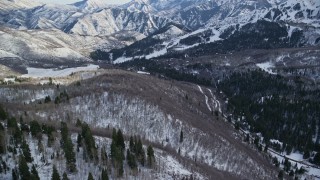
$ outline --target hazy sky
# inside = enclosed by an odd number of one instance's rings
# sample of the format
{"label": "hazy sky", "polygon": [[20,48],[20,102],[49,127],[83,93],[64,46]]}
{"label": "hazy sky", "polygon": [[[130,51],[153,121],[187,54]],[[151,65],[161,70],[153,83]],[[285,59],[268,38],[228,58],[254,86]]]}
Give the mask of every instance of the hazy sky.
{"label": "hazy sky", "polygon": [[[76,2],[83,1],[81,0],[35,0],[37,1],[45,3],[50,3],[65,4],[70,4]],[[131,1],[129,0],[102,0],[100,1],[104,1],[108,3],[109,4],[121,4]]]}

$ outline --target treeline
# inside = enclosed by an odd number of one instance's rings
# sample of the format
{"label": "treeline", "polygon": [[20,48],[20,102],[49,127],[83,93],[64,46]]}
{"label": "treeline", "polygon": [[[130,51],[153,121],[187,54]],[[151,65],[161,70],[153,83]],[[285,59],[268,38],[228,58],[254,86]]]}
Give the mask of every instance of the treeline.
{"label": "treeline", "polygon": [[134,68],[139,69],[143,67],[144,69],[154,75],[160,75],[164,76],[168,78],[174,79],[179,81],[183,81],[190,82],[202,85],[209,86],[211,85],[211,81],[206,78],[202,78],[192,74],[188,73],[188,71],[183,69],[179,70],[176,69],[167,65],[165,65],[156,61],[152,60],[140,59],[136,59],[138,60],[130,61],[126,62],[119,65],[121,68]]}
{"label": "treeline", "polygon": [[161,40],[150,37],[147,37],[128,46],[120,49],[114,49],[108,52],[106,52],[99,50],[90,53],[90,57],[95,60],[103,60],[112,61],[117,59],[118,58],[123,56],[128,57],[143,56],[143,55],[152,53],[155,49],[152,47],[162,42]]}
{"label": "treeline", "polygon": [[[231,75],[218,84],[218,88],[225,93],[229,100],[228,107],[228,111],[233,114],[229,118],[235,120],[237,125],[254,133],[261,133],[264,138],[264,143],[279,151],[286,151],[288,155],[294,150],[304,153],[304,158],[308,159],[313,151],[320,152],[319,139],[320,132],[317,129],[319,125],[320,115],[320,90],[315,86],[304,83],[297,78],[289,80],[279,75],[272,75],[265,73],[260,70],[246,72],[237,72]],[[270,143],[269,139],[275,139],[283,142],[283,145]],[[317,159],[313,159],[315,164],[320,164]]]}

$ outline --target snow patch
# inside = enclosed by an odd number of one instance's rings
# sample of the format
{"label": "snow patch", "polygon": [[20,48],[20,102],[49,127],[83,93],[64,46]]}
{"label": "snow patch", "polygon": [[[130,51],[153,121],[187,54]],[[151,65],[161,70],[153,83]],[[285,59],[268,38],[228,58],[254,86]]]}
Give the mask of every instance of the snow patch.
{"label": "snow patch", "polygon": [[28,74],[25,74],[20,77],[30,78],[29,77],[35,78],[52,77],[63,77],[71,75],[73,73],[83,71],[89,71],[96,70],[100,67],[97,65],[95,65],[91,64],[85,67],[68,68],[60,70],[52,69],[34,68],[29,67],[27,68]]}
{"label": "snow patch", "polygon": [[276,66],[272,63],[270,62],[266,62],[262,63],[259,63],[255,65],[257,66],[263,70],[270,74],[277,74],[273,72],[272,69],[273,68]]}

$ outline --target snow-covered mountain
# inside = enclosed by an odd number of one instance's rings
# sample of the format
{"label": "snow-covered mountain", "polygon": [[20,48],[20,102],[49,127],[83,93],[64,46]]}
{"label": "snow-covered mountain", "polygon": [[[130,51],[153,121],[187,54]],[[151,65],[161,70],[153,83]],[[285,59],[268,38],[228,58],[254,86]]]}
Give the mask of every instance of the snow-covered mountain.
{"label": "snow-covered mountain", "polygon": [[[248,1],[238,0],[232,1],[225,0],[221,1],[207,1],[205,2],[197,1],[199,4],[181,8],[183,3],[187,3],[189,1],[173,1],[176,3],[180,3],[174,11],[168,7],[168,11],[162,10],[160,5],[155,1],[149,2],[153,9],[157,9],[154,13],[160,14],[164,12],[168,13],[167,17],[174,21],[184,25],[185,27],[193,30],[193,32],[176,37],[163,41],[152,41],[152,44],[142,42],[139,44],[147,44],[147,46],[139,50],[133,45],[115,52],[122,52],[122,56],[111,56],[116,60],[120,58],[117,62],[123,62],[123,59],[129,59],[145,57],[147,59],[171,53],[176,54],[183,54],[186,49],[193,49],[187,52],[188,56],[193,53],[198,55],[212,53],[225,52],[229,50],[257,48],[265,48],[294,47],[318,44],[320,36],[320,28],[319,24],[320,20],[320,2],[315,0],[304,1],[300,0],[296,0],[288,1],[284,0],[280,1],[262,0],[258,1]],[[200,45],[205,47],[198,48],[204,51],[199,54],[197,49]],[[132,1],[129,5],[135,2],[135,7],[140,1]],[[211,49],[214,46],[218,46],[217,51]],[[150,38],[158,39],[150,36],[148,40],[142,40],[150,42]],[[101,55],[100,57],[105,56],[106,60],[110,55]],[[230,42],[234,43],[233,47],[229,46]],[[243,42],[255,42],[250,44]],[[170,1],[165,1],[164,5]],[[109,52],[114,54],[114,51]]]}
{"label": "snow-covered mountain", "polygon": [[97,0],[82,0],[84,1],[77,2],[73,4],[70,4],[81,9],[87,10],[89,11],[93,11],[101,9],[112,6],[105,1]]}
{"label": "snow-covered mountain", "polygon": [[[118,34],[122,34],[122,38],[127,35],[122,32],[129,32],[129,34],[138,34],[138,38],[127,37],[123,39],[130,39],[130,42],[119,42],[118,44],[128,45],[142,38],[142,34],[150,39],[157,39],[157,43],[147,48],[142,47],[142,50],[148,52],[134,54],[122,52],[118,54],[126,54],[126,58],[131,58],[135,56],[143,56],[153,57],[165,54],[169,51],[174,50],[184,50],[197,47],[202,44],[212,43],[219,40],[224,40],[239,32],[244,31],[243,26],[255,28],[259,28],[259,26],[252,25],[262,20],[277,24],[280,27],[285,28],[286,35],[278,37],[290,39],[292,34],[296,32],[302,32],[302,34],[292,47],[299,45],[312,45],[317,44],[320,32],[320,2],[316,0],[262,0],[256,1],[234,0],[217,0],[213,1],[201,0],[192,1],[190,0],[134,0],[123,5],[115,6],[110,6],[103,1],[93,0],[85,0],[69,5],[59,5],[49,4],[29,3],[25,0],[5,0],[0,2],[0,26],[6,27],[18,30],[46,30],[45,32],[56,32],[61,31],[67,35],[79,36],[78,39],[85,37],[93,39],[98,37],[105,41],[104,46],[99,43],[92,50],[98,49],[105,52],[114,49],[122,48],[124,46],[114,46],[114,41],[108,45],[110,37]],[[269,32],[262,32],[264,39],[269,39]],[[72,49],[83,55],[80,47]],[[169,26],[174,24],[174,29],[167,31]],[[177,33],[180,29],[184,32]],[[265,31],[260,28],[259,31]],[[77,44],[84,44],[80,42]]]}

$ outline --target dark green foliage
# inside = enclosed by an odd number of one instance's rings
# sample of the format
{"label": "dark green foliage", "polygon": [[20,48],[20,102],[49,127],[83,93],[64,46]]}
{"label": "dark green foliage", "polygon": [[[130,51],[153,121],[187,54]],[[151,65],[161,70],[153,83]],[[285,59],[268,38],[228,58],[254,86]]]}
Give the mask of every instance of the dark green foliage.
{"label": "dark green foliage", "polygon": [[43,133],[48,135],[53,133],[54,131],[55,133],[55,127],[46,125],[47,124],[42,124],[42,127]]}
{"label": "dark green foliage", "polygon": [[[0,174],[4,173],[5,174],[8,172],[6,171],[10,169],[8,168],[6,163],[4,162],[6,161],[2,161],[2,163],[0,163]],[[0,162],[1,162],[1,161],[0,160]]]}
{"label": "dark green foliage", "polygon": [[[129,46],[125,47],[121,49],[114,49],[109,52],[105,52],[100,50],[95,51],[90,54],[90,57],[95,60],[103,60],[112,61],[124,55],[124,54],[128,57],[130,57],[139,56],[144,54],[153,52],[155,50],[151,47],[154,45],[163,41],[156,39],[148,37],[144,39],[140,41],[138,41],[134,43]],[[110,58],[111,53],[112,55],[112,59]]]}
{"label": "dark green foliage", "polygon": [[292,169],[289,174],[289,176],[294,176],[294,171]]}
{"label": "dark green foliage", "polygon": [[44,102],[44,103],[48,103],[51,102],[51,97],[50,96],[46,96]]}
{"label": "dark green foliage", "polygon": [[291,168],[291,162],[287,159],[289,158],[285,158],[284,165],[284,171],[289,172]]}
{"label": "dark green foliage", "polygon": [[284,174],[283,170],[281,170],[278,175],[279,180],[280,179],[283,179],[284,175]]}
{"label": "dark green foliage", "polygon": [[120,129],[119,129],[117,133],[117,137],[116,141],[117,139],[116,143],[117,141],[117,146],[122,148],[124,150],[125,149],[125,145],[123,135]]}
{"label": "dark green foliage", "polygon": [[70,102],[69,101],[69,96],[66,91],[64,91],[60,93],[60,95],[55,98],[55,102],[53,103],[57,104]]}
{"label": "dark green foliage", "polygon": [[120,67],[124,68],[133,67],[139,68],[140,67],[144,67],[146,71],[151,72],[151,74],[156,74],[154,75],[160,74],[166,77],[174,79],[179,81],[183,81],[195,83],[201,85],[210,86],[211,82],[207,79],[202,77],[198,77],[195,75],[186,72],[182,69],[180,70],[176,70],[176,69],[169,66],[170,65],[161,64],[161,62],[143,59],[138,59],[136,60],[130,61],[120,64]]}
{"label": "dark green foliage", "polygon": [[202,38],[196,35],[194,36],[190,36],[186,38],[180,40],[180,44],[188,45],[192,45],[197,43],[201,43],[202,42]]}
{"label": "dark green foliage", "polygon": [[302,165],[299,170],[296,171],[296,174],[304,174],[306,171],[303,167]]}
{"label": "dark green foliage", "polygon": [[115,131],[117,130],[113,129],[112,137],[111,150],[111,156],[112,162],[114,166],[118,172],[118,176],[121,177],[122,177],[124,171],[123,168],[123,161],[125,157],[124,155],[125,149],[124,139],[121,130]]}
{"label": "dark green foliage", "polygon": [[29,124],[24,123],[22,117],[20,117],[20,127],[21,131],[28,132],[30,131],[30,129],[28,125]]}
{"label": "dark green foliage", "polygon": [[30,122],[30,131],[32,135],[32,136],[36,137],[40,132],[41,134],[42,129],[41,131],[41,127],[40,124],[36,121],[34,120]]}
{"label": "dark green foliage", "polygon": [[275,22],[266,21],[264,20],[260,20],[255,23],[249,23],[236,30],[231,34],[223,34],[227,39],[216,41],[212,43],[203,43],[196,47],[188,49],[187,51],[179,52],[173,52],[161,58],[172,57],[182,57],[186,54],[190,57],[195,57],[214,54],[219,53],[226,53],[232,51],[239,51],[247,49],[268,49],[298,47],[302,46],[303,35],[302,31],[297,31],[294,36],[288,37],[287,28]]}
{"label": "dark green foliage", "polygon": [[82,145],[82,137],[80,133],[79,133],[77,137],[77,147],[81,147]]}
{"label": "dark green foliage", "polygon": [[16,169],[12,169],[12,180],[18,180],[19,179],[18,176],[19,176]]}
{"label": "dark green foliage", "polygon": [[28,168],[27,162],[22,154],[21,156],[20,154],[19,161],[19,171],[21,179],[22,180],[30,180],[31,175],[29,171],[29,166]]}
{"label": "dark green foliage", "polygon": [[218,88],[225,93],[229,100],[228,107],[228,111],[233,114],[232,119],[236,120],[240,119],[239,126],[244,129],[256,133],[261,132],[266,143],[271,139],[276,139],[287,145],[282,147],[278,144],[270,144],[271,147],[277,150],[285,150],[288,154],[294,149],[302,152],[316,150],[316,145],[312,140],[313,136],[319,136],[316,132],[316,125],[320,116],[320,105],[319,101],[320,97],[320,90],[318,90],[312,85],[305,84],[295,79],[289,81],[279,75],[272,75],[264,73],[261,71],[247,71],[249,72],[234,73],[218,84]]}
{"label": "dark green foliage", "polygon": [[84,123],[82,125],[82,130],[81,135],[84,141],[86,149],[86,151],[91,160],[97,160],[98,158],[97,149],[95,145],[95,141],[92,134],[91,130],[88,124]]}
{"label": "dark green foliage", "polygon": [[55,165],[53,165],[53,169],[52,173],[51,180],[60,180],[60,176],[57,170]]}
{"label": "dark green foliage", "polygon": [[0,120],[4,120],[7,119],[7,113],[6,112],[0,104]]}
{"label": "dark green foliage", "polygon": [[123,176],[124,171],[123,166],[123,162],[121,162],[119,167],[118,170],[118,176],[121,177]]}
{"label": "dark green foliage", "polygon": [[0,122],[0,154],[4,154],[6,152],[6,148],[4,147],[6,147],[6,143],[5,134],[4,128]]}
{"label": "dark green foliage", "polygon": [[149,145],[147,149],[148,163],[149,167],[153,167],[155,163],[154,151],[151,145]]}
{"label": "dark green foliage", "polygon": [[65,171],[63,174],[63,176],[62,180],[69,180],[68,176],[67,175]]}
{"label": "dark green foliage", "polygon": [[136,169],[137,167],[136,158],[135,160],[135,155],[131,153],[129,149],[127,151],[127,160],[128,164],[131,169]]}
{"label": "dark green foliage", "polygon": [[317,153],[316,153],[315,157],[314,155],[313,163],[317,165],[320,165],[320,154],[319,152]]}
{"label": "dark green foliage", "polygon": [[14,138],[14,141],[16,145],[21,142],[22,138],[22,133],[19,127],[18,126],[17,122],[15,118],[8,118],[7,121],[7,126],[12,133]]}
{"label": "dark green foliage", "polygon": [[306,159],[310,158],[310,152],[307,150],[306,150],[303,155],[303,158]]}
{"label": "dark green foliage", "polygon": [[61,135],[62,139],[61,140],[61,144],[65,153],[65,154],[67,169],[70,172],[75,172],[77,171],[76,166],[76,161],[75,154],[73,148],[73,144],[69,135],[67,124],[63,122],[61,122]]}
{"label": "dark green foliage", "polygon": [[82,125],[82,121],[81,123],[80,119],[77,119],[76,124],[77,127],[81,127]]}
{"label": "dark green foliage", "polygon": [[101,178],[101,180],[109,180],[108,174],[106,169],[102,169]]}
{"label": "dark green foliage", "polygon": [[122,148],[116,145],[117,144],[113,141],[112,140],[111,147],[111,158],[113,165],[118,172],[118,176],[121,177],[123,173],[123,161],[124,157]]}
{"label": "dark green foliage", "polygon": [[52,126],[48,126],[44,124],[42,124],[42,130],[44,134],[47,134],[48,138],[48,146],[50,147],[53,142],[54,142],[54,138],[52,133],[55,132],[55,128]]}
{"label": "dark green foliage", "polygon": [[88,176],[88,180],[94,180],[93,176],[91,172],[89,172]]}
{"label": "dark green foliage", "polygon": [[134,140],[132,136],[130,136],[129,147],[129,148],[131,152],[135,152],[135,145]]}
{"label": "dark green foliage", "polygon": [[27,163],[28,162],[32,162],[33,160],[31,156],[29,145],[27,144],[25,140],[23,140],[21,147],[24,157]]}
{"label": "dark green foliage", "polygon": [[38,170],[37,172],[35,165],[33,165],[31,171],[31,179],[34,180],[40,180],[40,178],[38,174]]}
{"label": "dark green foliage", "polygon": [[54,103],[57,104],[59,104],[61,101],[59,96],[58,95],[55,99]]}
{"label": "dark green foliage", "polygon": [[137,159],[143,167],[145,164],[145,152],[142,145],[141,139],[140,138],[136,144],[136,155]]}

